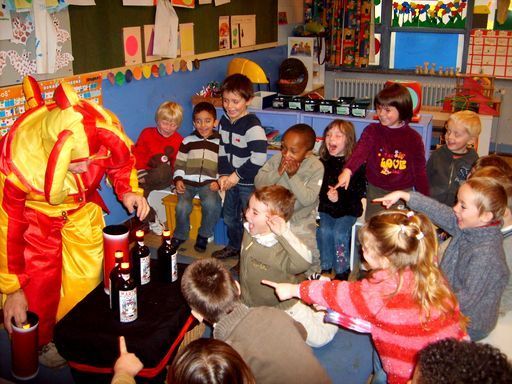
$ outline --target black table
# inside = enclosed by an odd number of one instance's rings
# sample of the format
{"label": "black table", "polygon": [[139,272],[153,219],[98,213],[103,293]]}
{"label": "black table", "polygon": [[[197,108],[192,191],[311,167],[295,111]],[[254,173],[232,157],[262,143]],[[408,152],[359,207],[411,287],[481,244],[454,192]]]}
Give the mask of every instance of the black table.
{"label": "black table", "polygon": [[[97,287],[55,325],[54,339],[59,352],[68,362],[72,370],[88,374],[83,382],[108,382],[113,372],[112,368],[119,354],[118,339],[120,335],[125,336],[128,351],[136,354],[141,360],[145,367],[138,376],[151,379],[165,373],[165,367],[181,342],[186,332],[196,324],[181,293],[180,286],[181,277],[186,266],[179,264],[179,279],[173,283],[164,283],[159,281],[156,269],[152,266],[152,281],[146,286],[138,287],[138,319],[131,323],[121,323],[116,320],[113,312],[109,307],[109,297],[103,290],[103,282]],[[108,375],[101,380],[98,376],[92,380],[90,374],[99,374]],[[82,375],[74,375],[78,383]]]}

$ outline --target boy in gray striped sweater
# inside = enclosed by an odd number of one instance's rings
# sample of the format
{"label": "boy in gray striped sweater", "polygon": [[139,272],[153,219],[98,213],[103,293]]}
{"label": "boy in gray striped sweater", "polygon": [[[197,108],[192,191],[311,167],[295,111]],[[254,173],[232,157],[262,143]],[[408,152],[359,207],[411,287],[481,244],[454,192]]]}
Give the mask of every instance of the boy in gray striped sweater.
{"label": "boy in gray striped sweater", "polygon": [[194,248],[199,252],[204,252],[207,246],[208,238],[213,235],[215,225],[220,217],[221,201],[219,194],[219,185],[217,181],[218,171],[218,156],[220,135],[214,129],[217,123],[215,106],[206,102],[201,102],[194,107],[193,118],[194,132],[183,140],[178,153],[175,164],[174,181],[178,198],[176,209],[176,228],[171,242],[177,248],[189,237],[190,221],[190,214],[192,210],[192,201],[195,195],[200,195],[202,214],[201,224]]}

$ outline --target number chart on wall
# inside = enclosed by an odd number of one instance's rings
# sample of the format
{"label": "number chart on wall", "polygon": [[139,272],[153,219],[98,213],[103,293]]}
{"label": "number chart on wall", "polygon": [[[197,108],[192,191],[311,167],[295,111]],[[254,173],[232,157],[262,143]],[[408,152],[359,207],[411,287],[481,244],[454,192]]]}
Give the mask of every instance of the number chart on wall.
{"label": "number chart on wall", "polygon": [[477,29],[471,31],[468,53],[467,73],[476,74],[482,73],[502,78],[512,79],[512,32],[508,31],[494,31]]}
{"label": "number chart on wall", "polygon": [[[0,89],[0,135],[4,136],[8,131],[18,117],[22,115],[25,111],[25,100],[21,85],[7,87]],[[76,76],[65,79],[65,81],[71,84],[81,99],[86,99],[101,104],[102,102],[102,90],[101,88],[102,78],[100,74],[89,74]],[[42,95],[45,100],[50,100],[53,96],[55,88],[60,84],[61,80],[51,80],[39,82],[41,89]]]}

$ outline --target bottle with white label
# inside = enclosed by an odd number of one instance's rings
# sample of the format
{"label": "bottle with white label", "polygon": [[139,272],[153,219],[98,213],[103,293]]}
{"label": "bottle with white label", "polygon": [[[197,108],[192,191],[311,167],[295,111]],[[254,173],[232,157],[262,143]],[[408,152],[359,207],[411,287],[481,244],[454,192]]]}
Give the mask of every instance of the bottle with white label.
{"label": "bottle with white label", "polygon": [[163,240],[161,245],[158,250],[158,265],[161,276],[163,282],[173,282],[177,281],[178,277],[177,262],[177,249],[171,245],[171,238],[169,230],[163,230]]}
{"label": "bottle with white label", "polygon": [[132,275],[134,279],[137,286],[145,285],[150,282],[150,251],[148,247],[144,243],[144,230],[136,230],[136,243],[131,251],[132,271]]}
{"label": "bottle with white label", "polygon": [[134,280],[130,275],[130,264],[126,262],[122,262],[120,268],[120,278],[117,282],[119,303],[116,313],[116,318],[122,323],[128,323],[136,320],[138,316],[137,295],[137,287]]}

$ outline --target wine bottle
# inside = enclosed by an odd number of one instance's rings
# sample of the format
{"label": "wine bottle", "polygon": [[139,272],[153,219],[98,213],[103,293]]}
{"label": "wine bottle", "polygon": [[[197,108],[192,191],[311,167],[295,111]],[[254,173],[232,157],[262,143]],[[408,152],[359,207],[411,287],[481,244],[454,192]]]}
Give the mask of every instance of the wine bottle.
{"label": "wine bottle", "polygon": [[164,230],[162,243],[158,250],[158,263],[159,269],[161,276],[162,281],[167,282],[174,282],[178,279],[177,264],[177,250],[171,244],[171,238],[169,230]]}
{"label": "wine bottle", "polygon": [[117,286],[116,287],[119,271],[120,265],[123,261],[124,256],[122,251],[115,251],[115,265],[112,269],[109,275],[109,290],[110,308],[117,308],[118,304],[117,299],[118,301]]}
{"label": "wine bottle", "polygon": [[148,284],[150,281],[150,251],[148,247],[144,243],[144,230],[136,230],[136,243],[131,251],[132,275],[134,279],[137,286]]}
{"label": "wine bottle", "polygon": [[137,287],[134,280],[130,275],[131,270],[129,262],[122,262],[120,268],[120,277],[117,282],[118,288],[118,296],[119,304],[116,313],[117,320],[123,323],[128,323],[136,320],[138,316],[137,295]]}

